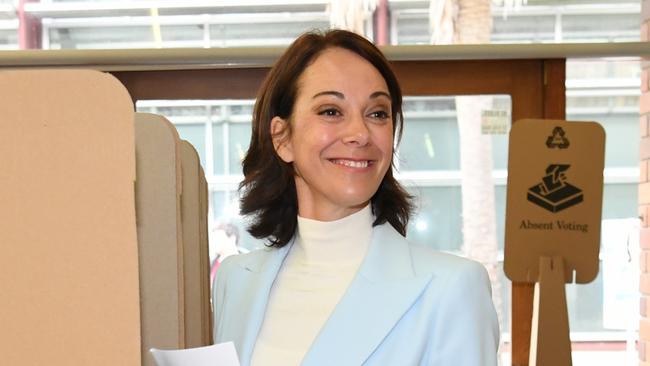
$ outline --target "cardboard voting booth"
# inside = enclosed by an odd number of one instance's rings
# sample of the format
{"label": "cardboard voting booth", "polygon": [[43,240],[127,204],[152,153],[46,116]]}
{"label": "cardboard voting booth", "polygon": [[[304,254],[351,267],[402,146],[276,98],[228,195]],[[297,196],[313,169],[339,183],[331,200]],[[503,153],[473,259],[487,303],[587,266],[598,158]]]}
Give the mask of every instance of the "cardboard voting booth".
{"label": "cardboard voting booth", "polygon": [[87,70],[30,70],[0,72],[0,218],[0,364],[70,366],[155,365],[149,349],[153,347],[177,349],[206,346],[211,342],[211,320],[207,223],[208,203],[207,184],[196,152],[190,144],[180,140],[176,128],[163,117],[149,114],[134,114],[132,101],[124,87],[109,74]]}
{"label": "cardboard voting booth", "polygon": [[183,242],[181,216],[181,201],[182,183],[180,141],[178,134],[172,124],[163,117],[151,114],[136,113],[135,121],[137,170],[136,193],[136,203],[140,268],[140,292],[142,312],[142,366],[153,366],[155,362],[147,350],[152,347],[167,348],[185,348],[183,253]]}
{"label": "cardboard voting booth", "polygon": [[598,260],[602,204],[605,132],[596,122],[572,122],[553,120],[521,120],[514,123],[510,133],[506,215],[504,271],[513,282],[536,282],[531,339],[530,365],[559,366],[571,365],[571,353],[565,291],[565,282],[587,283],[595,279],[598,272]]}
{"label": "cardboard voting booth", "polygon": [[140,366],[140,309],[138,289],[138,252],[134,205],[135,154],[132,101],[124,87],[110,75],[88,70],[0,71],[0,365],[53,365]]}
{"label": "cardboard voting booth", "polygon": [[202,269],[200,281],[201,280],[202,295],[201,302],[201,310],[204,315],[203,318],[206,323],[203,323],[202,336],[204,341],[203,346],[208,345],[212,343],[213,339],[213,313],[211,305],[211,290],[210,276],[211,266],[209,254],[209,233],[208,217],[209,211],[208,190],[208,186],[203,168],[199,165],[199,201],[200,205],[199,210],[199,231],[200,249],[201,253],[199,265]]}
{"label": "cardboard voting booth", "polygon": [[181,349],[207,346],[211,341],[211,320],[207,231],[207,186],[196,149],[188,142],[180,139],[175,127],[163,116],[136,112],[135,119],[137,169],[136,194],[140,264],[140,289],[142,316],[142,366],[156,365],[149,349]]}
{"label": "cardboard voting booth", "polygon": [[210,309],[204,306],[210,302],[209,267],[209,252],[207,243],[207,207],[204,203],[208,192],[202,193],[202,189],[207,189],[203,172],[200,165],[198,153],[189,142],[182,140],[180,144],[181,151],[182,185],[181,208],[183,232],[183,269],[185,306],[184,310],[185,326],[185,348],[194,348],[207,345],[211,343],[210,331],[211,327],[210,316]]}

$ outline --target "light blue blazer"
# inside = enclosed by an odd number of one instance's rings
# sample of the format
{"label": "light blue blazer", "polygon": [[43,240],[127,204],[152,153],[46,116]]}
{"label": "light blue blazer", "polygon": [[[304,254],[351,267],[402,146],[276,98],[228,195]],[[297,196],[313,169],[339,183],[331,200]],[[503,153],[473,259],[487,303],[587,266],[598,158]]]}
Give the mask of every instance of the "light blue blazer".
{"label": "light blue blazer", "polygon": [[[301,365],[306,366],[356,366],[360,365],[393,366],[439,365],[444,366],[496,366],[499,335],[498,322],[491,298],[490,284],[485,269],[476,262],[410,244],[389,223],[374,227],[368,253],[347,290],[309,349]],[[292,244],[279,248],[269,248],[227,258],[219,267],[213,293],[215,342],[234,341],[242,366],[248,366],[263,319],[271,287]]]}

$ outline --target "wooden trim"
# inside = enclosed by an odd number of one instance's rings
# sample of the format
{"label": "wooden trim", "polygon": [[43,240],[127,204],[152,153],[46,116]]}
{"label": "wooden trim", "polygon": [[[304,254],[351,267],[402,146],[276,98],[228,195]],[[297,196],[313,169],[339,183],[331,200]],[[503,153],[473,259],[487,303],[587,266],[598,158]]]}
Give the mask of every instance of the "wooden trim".
{"label": "wooden trim", "polygon": [[564,59],[544,60],[544,118],[549,119],[557,119],[564,120],[566,117],[566,92],[565,88],[566,72],[566,63]]}
{"label": "wooden trim", "polygon": [[[274,63],[287,47],[217,47],[213,48],[122,49],[112,49],[82,50],[71,49],[53,50],[3,50],[0,54],[0,68],[89,68],[104,71],[144,71],[165,70],[268,67]],[[582,58],[623,57],[629,58],[650,57],[650,42],[617,42],[612,43],[512,44],[435,45],[394,45],[381,47],[382,51],[390,61],[448,61],[455,60],[461,63],[471,60],[528,60]],[[26,7],[33,6],[39,3],[27,3]],[[4,7],[0,2],[0,17]]]}
{"label": "wooden trim", "polygon": [[[511,335],[512,341],[511,360],[512,366],[527,366],[529,362],[530,341],[533,310],[534,284],[530,283],[512,283],[512,290]],[[541,117],[547,119],[565,119],[566,108],[565,85],[565,75],[566,63],[564,59],[555,59],[551,60],[544,60],[542,66],[542,76],[541,95],[534,95],[535,99],[541,101]],[[513,107],[520,104],[513,101]],[[520,118],[515,119],[513,110],[513,122]]]}
{"label": "wooden trim", "polygon": [[253,99],[269,68],[234,68],[230,69],[216,68],[215,69],[195,70],[140,71],[121,71],[112,73],[127,89],[134,101],[140,100],[165,99]]}

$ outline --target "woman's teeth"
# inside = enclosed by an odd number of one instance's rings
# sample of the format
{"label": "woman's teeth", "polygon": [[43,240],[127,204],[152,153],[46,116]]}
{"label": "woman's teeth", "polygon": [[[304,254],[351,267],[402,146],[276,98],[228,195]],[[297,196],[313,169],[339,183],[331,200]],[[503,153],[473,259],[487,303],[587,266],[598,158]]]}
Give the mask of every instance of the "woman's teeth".
{"label": "woman's teeth", "polygon": [[368,167],[369,163],[370,162],[366,160],[362,161],[356,161],[340,159],[334,159],[336,160],[331,160],[336,164],[343,165],[348,167],[359,168],[364,168]]}

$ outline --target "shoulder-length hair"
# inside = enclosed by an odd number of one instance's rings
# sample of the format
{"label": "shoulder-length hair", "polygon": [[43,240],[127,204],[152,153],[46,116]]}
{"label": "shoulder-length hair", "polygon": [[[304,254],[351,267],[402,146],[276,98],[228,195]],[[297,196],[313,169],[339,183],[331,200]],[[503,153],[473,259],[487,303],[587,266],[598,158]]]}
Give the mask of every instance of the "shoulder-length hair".
{"label": "shoulder-length hair", "polygon": [[[286,120],[290,118],[298,92],[298,79],[306,68],[326,49],[339,47],[354,52],[372,64],[382,75],[388,87],[392,105],[393,135],[397,143],[400,140],[403,122],[401,89],[388,61],[376,46],[364,38],[352,32],[341,30],[331,30],[323,33],[311,32],[304,34],[295,40],[277,61],[271,69],[260,88],[254,108],[250,146],[243,162],[244,179],[239,185],[241,196],[241,213],[252,217],[248,230],[253,237],[269,239],[269,246],[281,247],[288,243],[294,235],[297,225],[298,206],[293,165],[285,162],[279,157],[274,147],[270,121],[277,116]],[[412,198],[393,176],[393,163],[384,177],[377,191],[371,198],[371,206],[375,219],[373,226],[388,222],[405,237],[407,224],[413,207],[411,202]]]}

